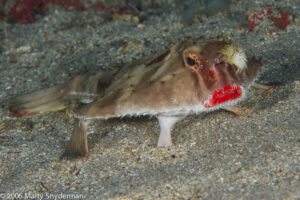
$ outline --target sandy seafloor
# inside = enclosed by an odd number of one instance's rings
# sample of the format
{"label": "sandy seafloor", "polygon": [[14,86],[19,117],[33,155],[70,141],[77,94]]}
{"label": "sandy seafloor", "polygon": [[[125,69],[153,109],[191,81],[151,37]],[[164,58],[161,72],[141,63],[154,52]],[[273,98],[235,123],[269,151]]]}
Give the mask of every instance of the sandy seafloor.
{"label": "sandy seafloor", "polygon": [[[1,132],[0,149],[0,199],[11,194],[24,199],[30,195],[65,195],[81,195],[85,199],[300,199],[300,132],[299,113],[300,91],[300,0],[262,1],[238,1],[231,6],[230,11],[204,18],[198,22],[188,26],[182,24],[183,1],[169,1],[160,1],[160,8],[148,10],[142,28],[126,20],[109,21],[98,12],[91,11],[83,12],[71,11],[67,12],[60,8],[50,8],[46,16],[40,18],[34,23],[25,25],[0,22],[0,71]],[[190,37],[203,37],[207,38],[224,37],[243,47],[249,56],[255,56],[262,59],[264,70],[256,83],[269,84],[280,84],[280,87],[267,94],[260,90],[250,88],[249,99],[243,102],[244,106],[256,107],[256,111],[250,115],[238,117],[230,113],[223,111],[189,117],[177,124],[173,132],[174,147],[156,148],[159,131],[157,119],[148,117],[115,119],[104,121],[95,121],[90,127],[89,141],[90,145],[90,155],[87,161],[74,163],[59,159],[70,136],[74,121],[71,114],[63,112],[38,115],[24,118],[9,118],[7,108],[9,100],[17,96],[69,80],[78,73],[88,70],[92,73],[101,70],[110,70],[113,64],[126,63],[166,48],[171,44]],[[291,23],[285,30],[279,30],[270,23],[266,23],[249,32],[246,17],[246,12],[262,10],[264,5],[281,8],[291,16]]]}

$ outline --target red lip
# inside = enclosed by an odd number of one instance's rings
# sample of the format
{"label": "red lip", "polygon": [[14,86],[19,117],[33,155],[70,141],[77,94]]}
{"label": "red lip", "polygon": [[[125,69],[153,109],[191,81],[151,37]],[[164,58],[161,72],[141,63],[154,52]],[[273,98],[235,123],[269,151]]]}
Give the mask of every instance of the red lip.
{"label": "red lip", "polygon": [[228,101],[237,99],[241,97],[242,95],[242,90],[240,86],[227,85],[220,89],[215,91],[209,100],[209,103],[205,103],[204,106],[206,108],[210,108],[220,104]]}

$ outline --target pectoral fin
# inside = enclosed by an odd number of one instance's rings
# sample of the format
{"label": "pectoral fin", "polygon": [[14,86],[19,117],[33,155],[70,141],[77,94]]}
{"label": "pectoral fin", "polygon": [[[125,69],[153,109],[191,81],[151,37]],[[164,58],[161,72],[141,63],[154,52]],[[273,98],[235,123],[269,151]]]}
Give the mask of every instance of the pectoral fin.
{"label": "pectoral fin", "polygon": [[64,154],[65,155],[78,156],[82,156],[87,158],[89,150],[88,147],[88,142],[87,135],[89,120],[82,120],[76,119],[74,129],[69,142],[66,147]]}
{"label": "pectoral fin", "polygon": [[186,116],[157,116],[158,122],[159,120],[160,130],[160,135],[159,137],[157,146],[160,147],[164,146],[168,146],[172,145],[171,132],[171,131],[173,127],[176,123],[177,122],[183,119]]}

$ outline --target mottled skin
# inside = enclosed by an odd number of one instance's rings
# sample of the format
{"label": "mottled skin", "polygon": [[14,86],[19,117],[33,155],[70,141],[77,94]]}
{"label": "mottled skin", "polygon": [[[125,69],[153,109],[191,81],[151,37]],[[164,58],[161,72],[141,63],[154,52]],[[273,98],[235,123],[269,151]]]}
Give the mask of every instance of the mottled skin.
{"label": "mottled skin", "polygon": [[88,156],[87,127],[91,119],[105,119],[114,117],[148,115],[153,115],[158,118],[161,130],[158,146],[166,146],[172,144],[170,132],[174,124],[188,115],[212,111],[220,108],[235,111],[232,107],[240,100],[245,97],[247,88],[260,71],[260,65],[253,59],[247,60],[242,50],[223,41],[194,39],[183,42],[180,42],[164,52],[121,67],[121,71],[113,73],[100,73],[93,75],[79,75],[69,82],[17,98],[11,102],[9,108],[13,116],[20,116],[64,109],[66,102],[70,99],[78,99],[88,104],[75,111],[76,122],[71,139],[66,149],[66,153],[83,155]]}

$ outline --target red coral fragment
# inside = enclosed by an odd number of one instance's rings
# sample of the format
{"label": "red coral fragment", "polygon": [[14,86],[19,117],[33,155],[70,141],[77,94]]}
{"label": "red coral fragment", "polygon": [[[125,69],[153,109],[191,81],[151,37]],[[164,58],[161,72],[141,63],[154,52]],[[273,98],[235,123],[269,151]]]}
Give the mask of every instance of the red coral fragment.
{"label": "red coral fragment", "polygon": [[278,7],[277,9],[279,10],[281,16],[279,17],[271,17],[269,18],[273,21],[274,25],[280,29],[285,29],[287,25],[291,24],[290,23],[289,15],[285,12],[281,11]]}
{"label": "red coral fragment", "polygon": [[270,8],[264,9],[257,13],[252,14],[254,15],[248,16],[249,26],[250,32],[252,32],[253,31],[255,27],[259,25],[259,21],[262,21],[265,16],[270,16],[272,14],[272,10]]}
{"label": "red coral fragment", "polygon": [[258,12],[248,16],[249,26],[250,31],[253,31],[256,26],[257,26],[264,21],[268,20],[272,21],[274,25],[280,29],[282,29],[286,28],[287,25],[290,24],[290,20],[289,15],[285,12],[281,11],[281,9],[277,7],[277,9],[279,12],[280,13],[280,17],[274,16],[274,14],[271,8],[265,8]]}
{"label": "red coral fragment", "polygon": [[[20,23],[23,24],[27,24],[32,23],[36,21],[36,19],[35,15],[37,14],[44,15],[45,13],[45,9],[46,5],[50,3],[59,6],[63,7],[65,10],[69,10],[74,9],[80,11],[86,11],[86,8],[83,3],[82,4],[80,0],[17,0],[9,11],[8,13],[8,17],[9,17],[15,21]],[[2,3],[3,5],[8,2],[7,1],[7,0]]]}
{"label": "red coral fragment", "polygon": [[[82,0],[15,0],[12,8],[8,11],[7,15],[4,13],[0,13],[0,18],[3,14],[3,18],[7,17],[14,22],[22,23],[23,24],[27,24],[32,23],[36,21],[36,14],[45,15],[45,9],[47,4],[51,4],[62,7],[66,10],[75,10],[83,12],[90,8],[107,12],[111,14],[120,14],[118,15],[129,14],[135,16],[137,15],[136,11],[127,5],[123,6],[115,4],[111,4],[105,5],[100,2],[95,4],[90,7],[86,8]],[[0,0],[0,5],[4,6],[9,0]],[[153,3],[154,8],[160,4],[156,4],[156,0]],[[139,17],[142,18],[142,16]]]}
{"label": "red coral fragment", "polygon": [[36,19],[33,12],[43,14],[44,12],[45,5],[42,1],[38,0],[19,0],[21,1],[16,1],[15,3],[8,13],[8,16],[12,18],[18,22],[24,24],[32,23],[37,20]]}
{"label": "red coral fragment", "polygon": [[71,186],[71,182],[67,182],[66,184],[65,182],[65,186]]}

